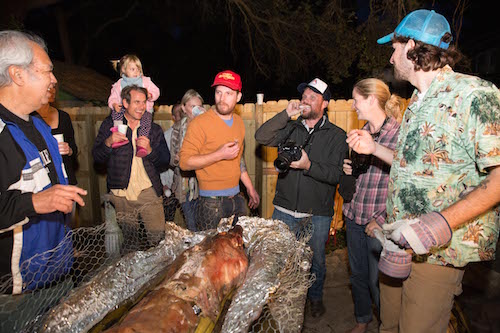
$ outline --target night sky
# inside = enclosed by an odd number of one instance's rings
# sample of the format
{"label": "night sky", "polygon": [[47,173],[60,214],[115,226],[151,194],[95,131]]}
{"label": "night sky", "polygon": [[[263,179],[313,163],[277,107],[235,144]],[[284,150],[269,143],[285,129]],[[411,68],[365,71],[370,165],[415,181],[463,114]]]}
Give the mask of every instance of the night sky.
{"label": "night sky", "polygon": [[[243,102],[254,102],[256,92],[265,92],[265,100],[298,97],[296,87],[300,82],[307,81],[323,73],[315,71],[302,73],[287,83],[278,85],[273,81],[255,73],[244,50],[235,55],[229,48],[228,27],[221,23],[201,24],[203,18],[195,9],[196,0],[181,10],[178,5],[170,11],[162,7],[163,13],[155,11],[153,6],[145,6],[139,1],[126,19],[103,26],[104,18],[114,18],[125,11],[123,7],[135,2],[130,0],[116,1],[103,1],[92,6],[81,9],[81,1],[68,1],[29,11],[23,22],[24,28],[40,35],[47,41],[51,58],[58,60],[64,60],[56,19],[55,6],[61,6],[66,13],[72,13],[67,22],[68,31],[74,63],[85,65],[115,81],[120,77],[110,66],[109,60],[118,58],[127,53],[137,54],[142,62],[145,75],[150,77],[162,89],[158,104],[171,104],[179,100],[187,89],[193,88],[199,91],[208,103],[213,103],[213,91],[210,87],[214,76],[220,70],[231,69],[243,75]],[[459,40],[459,48],[471,61],[481,50],[500,46],[495,11],[488,9],[492,2],[476,0],[470,2],[465,13]],[[455,1],[431,1],[427,8],[433,8],[447,17],[450,22],[455,8]],[[334,87],[332,96],[349,98],[354,81],[346,80],[343,84]],[[360,21],[369,12],[364,0],[358,0],[357,16]],[[494,73],[480,73],[481,76],[499,84],[499,69]],[[97,34],[90,36],[86,32],[95,31],[97,27],[102,27]],[[475,67],[470,67],[470,72],[474,71]],[[494,61],[498,62],[498,53]]]}

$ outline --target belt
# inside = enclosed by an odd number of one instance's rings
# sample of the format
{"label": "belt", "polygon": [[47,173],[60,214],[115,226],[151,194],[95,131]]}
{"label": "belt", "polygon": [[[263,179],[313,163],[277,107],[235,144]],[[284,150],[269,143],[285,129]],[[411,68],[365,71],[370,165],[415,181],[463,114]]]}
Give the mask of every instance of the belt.
{"label": "belt", "polygon": [[235,197],[240,195],[241,193],[241,192],[234,195],[228,196],[201,196],[202,198],[219,199],[231,199]]}

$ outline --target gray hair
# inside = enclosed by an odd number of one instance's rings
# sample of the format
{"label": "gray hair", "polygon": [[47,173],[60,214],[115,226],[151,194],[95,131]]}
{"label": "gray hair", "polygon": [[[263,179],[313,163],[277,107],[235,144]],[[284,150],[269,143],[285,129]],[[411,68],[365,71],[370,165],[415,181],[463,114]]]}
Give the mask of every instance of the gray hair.
{"label": "gray hair", "polygon": [[26,68],[32,63],[33,57],[33,50],[30,42],[36,43],[48,53],[48,52],[45,42],[38,36],[19,31],[9,30],[0,31],[0,87],[9,86],[12,82],[8,71],[10,66],[18,66]]}

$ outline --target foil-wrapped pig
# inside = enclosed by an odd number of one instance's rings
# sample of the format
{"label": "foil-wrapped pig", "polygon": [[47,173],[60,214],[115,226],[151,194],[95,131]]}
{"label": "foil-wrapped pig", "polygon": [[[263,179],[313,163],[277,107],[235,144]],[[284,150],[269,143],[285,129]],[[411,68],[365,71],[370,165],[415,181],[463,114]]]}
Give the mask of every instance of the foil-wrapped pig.
{"label": "foil-wrapped pig", "polygon": [[221,232],[212,237],[208,237],[200,243],[187,250],[175,260],[169,269],[164,280],[152,290],[135,306],[129,312],[121,322],[105,332],[109,333],[156,332],[194,332],[202,315],[215,321],[219,313],[222,301],[229,292],[242,283],[248,266],[248,260],[243,248],[242,229],[239,225],[226,232]]}

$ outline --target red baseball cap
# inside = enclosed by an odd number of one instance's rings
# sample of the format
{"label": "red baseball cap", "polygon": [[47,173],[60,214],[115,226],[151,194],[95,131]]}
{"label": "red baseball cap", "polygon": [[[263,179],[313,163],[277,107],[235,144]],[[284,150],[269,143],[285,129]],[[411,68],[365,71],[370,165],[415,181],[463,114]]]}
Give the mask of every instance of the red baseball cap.
{"label": "red baseball cap", "polygon": [[226,70],[221,72],[216,75],[213,83],[212,86],[213,87],[220,85],[222,85],[230,88],[237,91],[241,91],[242,89],[242,84],[240,75],[234,72],[229,70]]}

